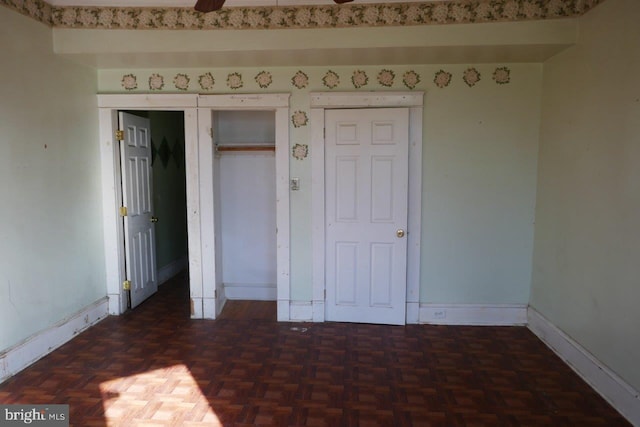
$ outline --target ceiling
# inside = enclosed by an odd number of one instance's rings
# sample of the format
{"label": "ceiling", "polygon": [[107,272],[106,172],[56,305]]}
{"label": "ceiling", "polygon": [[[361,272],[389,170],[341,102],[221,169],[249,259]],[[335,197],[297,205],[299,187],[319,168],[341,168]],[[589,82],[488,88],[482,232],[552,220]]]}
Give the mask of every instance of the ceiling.
{"label": "ceiling", "polygon": [[[216,19],[210,27],[197,27],[206,23],[200,16],[171,12],[172,7],[191,8],[196,0],[48,0],[64,10],[56,12],[53,28],[55,53],[98,69],[174,67],[239,66],[250,67],[254,66],[414,64],[543,62],[575,42],[576,22],[571,19],[527,19],[517,22],[503,22],[509,18],[507,5],[519,2],[529,4],[530,0],[514,0],[468,1],[470,7],[481,9],[478,4],[491,8],[494,22],[477,23],[474,14],[469,15],[469,25],[457,22],[456,5],[467,4],[467,0],[416,1],[411,3],[430,3],[423,13],[430,24],[441,24],[433,8],[441,7],[433,3],[450,3],[451,11],[446,25],[416,25],[413,21],[400,25],[350,25],[340,27],[342,12],[348,12],[353,20],[366,20],[368,15],[357,8],[343,8],[335,5],[334,0],[226,0],[225,7],[264,6],[268,17],[264,19],[268,28],[252,27],[248,15],[242,15],[242,31],[236,29],[231,14],[206,14],[215,18],[226,18],[218,28]],[[279,17],[280,6],[299,6],[311,4],[334,5],[336,21],[313,28],[297,25],[296,16]],[[106,11],[107,25],[101,21],[103,12],[76,10],[88,6],[120,8],[124,2],[127,9],[137,7],[133,12]],[[120,15],[129,19],[138,27],[118,27]],[[180,27],[179,17],[195,20],[196,25]],[[145,7],[167,7],[166,11],[149,12]],[[349,4],[376,3],[376,0],[355,0]],[[384,3],[407,3],[406,0],[388,0]],[[277,19],[286,19],[285,26]],[[71,16],[69,24],[64,20]]]}
{"label": "ceiling", "polygon": [[462,28],[456,25],[361,28],[255,30],[181,31],[133,31],[54,29],[54,51],[74,60],[99,69],[139,68],[206,67],[214,63],[217,67],[290,66],[318,66],[398,64],[509,63],[542,62],[566,48],[575,41],[575,23],[572,19],[515,23],[479,24]]}

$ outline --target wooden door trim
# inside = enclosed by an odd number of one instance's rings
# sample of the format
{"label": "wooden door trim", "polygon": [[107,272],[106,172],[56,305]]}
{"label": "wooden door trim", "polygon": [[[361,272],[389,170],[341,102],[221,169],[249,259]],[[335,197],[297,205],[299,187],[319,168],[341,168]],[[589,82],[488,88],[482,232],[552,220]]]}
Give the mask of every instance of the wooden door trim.
{"label": "wooden door trim", "polygon": [[313,256],[312,277],[312,321],[321,322],[325,320],[325,248],[325,159],[324,146],[325,110],[337,108],[409,107],[409,178],[407,244],[407,274],[406,323],[418,323],[420,294],[420,264],[422,189],[423,102],[424,92],[323,92],[311,94],[311,109],[310,114],[312,165],[312,252]]}
{"label": "wooden door trim", "polygon": [[[122,282],[126,279],[124,253],[124,233],[118,209],[122,204],[122,197],[119,143],[114,136],[118,126],[118,110],[139,110],[146,111],[155,110],[182,111],[185,116],[185,157],[189,157],[189,153],[197,149],[197,95],[177,94],[173,95],[119,94],[102,94],[97,96],[98,106],[100,155],[102,182],[104,242],[107,289],[107,295],[109,299],[109,314],[116,315],[124,313],[127,309],[126,293],[122,288]],[[202,288],[201,259],[199,232],[199,198],[197,192],[197,163],[186,162],[187,192],[192,191],[187,197],[188,247],[190,269],[189,273],[190,289]]]}
{"label": "wooden door trim", "polygon": [[203,252],[207,255],[213,239],[212,228],[206,221],[201,221],[202,215],[211,213],[210,180],[211,168],[203,168],[199,163],[199,158],[209,156],[211,147],[210,138],[206,137],[206,119],[199,123],[198,116],[205,117],[213,109],[268,109],[276,111],[277,170],[281,171],[277,184],[277,196],[279,201],[278,220],[278,320],[290,320],[290,265],[289,248],[290,244],[289,183],[289,94],[247,94],[225,95],[171,94],[99,94],[97,98],[99,122],[100,151],[102,178],[104,241],[107,290],[109,301],[109,313],[117,315],[125,312],[127,307],[126,295],[121,284],[125,280],[124,241],[122,222],[117,209],[122,204],[119,145],[115,139],[118,110],[153,110],[182,111],[185,116],[185,166],[186,170],[189,273],[192,318],[215,318],[215,286],[211,286],[211,267],[203,265]]}
{"label": "wooden door trim", "polygon": [[[279,321],[290,321],[290,224],[289,169],[289,94],[275,94],[202,95],[198,95],[198,129],[200,145],[198,150],[200,186],[199,204],[200,208],[199,216],[204,219],[200,224],[201,245],[202,249],[201,255],[203,260],[214,260],[216,240],[215,230],[214,169],[213,162],[206,160],[214,158],[214,150],[209,131],[212,127],[212,111],[247,110],[267,110],[275,112],[276,139],[275,144],[276,179],[277,277],[277,317]],[[221,278],[217,276],[217,268],[212,261],[202,266],[202,294],[197,297],[202,303],[202,318],[214,318],[219,314],[225,301],[221,287],[216,286],[217,282],[221,285]]]}

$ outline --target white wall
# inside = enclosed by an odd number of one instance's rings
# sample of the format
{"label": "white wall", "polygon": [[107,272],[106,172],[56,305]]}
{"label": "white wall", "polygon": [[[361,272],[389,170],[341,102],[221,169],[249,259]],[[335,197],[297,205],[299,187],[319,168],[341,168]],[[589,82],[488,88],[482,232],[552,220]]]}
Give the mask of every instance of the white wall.
{"label": "white wall", "polygon": [[276,187],[275,158],[273,153],[264,154],[246,153],[221,154],[219,163],[220,167],[221,217],[222,279],[225,285],[271,285],[275,293],[276,275]]}
{"label": "white wall", "polygon": [[245,144],[275,144],[275,111],[216,111],[214,116],[216,120],[217,143],[236,145]]}
{"label": "white wall", "polygon": [[[231,299],[275,299],[277,278],[276,205],[276,180],[275,157],[273,152],[241,152],[220,152],[215,160],[219,175],[215,187],[219,194],[217,209],[219,216],[218,230],[220,238],[217,255],[221,266],[221,279],[225,287],[225,295]],[[221,146],[256,145],[275,145],[275,115],[273,111],[213,111],[215,135],[214,143]]]}
{"label": "white wall", "polygon": [[640,332],[640,311],[637,306],[640,296],[638,255],[640,251],[640,58],[640,2],[633,0],[607,0],[579,21],[579,40],[576,46],[544,63],[544,77],[535,242],[531,304],[540,313],[636,389],[640,391]]}
{"label": "white wall", "polygon": [[51,29],[4,7],[0,7],[0,54],[3,59],[0,69],[0,215],[0,352],[36,333],[49,328],[106,295],[105,272],[102,233],[102,213],[99,153],[97,141],[96,71],[61,59],[52,53]]}

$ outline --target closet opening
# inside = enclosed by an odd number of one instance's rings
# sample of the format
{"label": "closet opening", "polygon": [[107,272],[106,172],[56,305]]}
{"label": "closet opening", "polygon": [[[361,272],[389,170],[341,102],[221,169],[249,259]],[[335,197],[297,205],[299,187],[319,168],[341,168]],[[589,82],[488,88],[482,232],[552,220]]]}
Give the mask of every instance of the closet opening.
{"label": "closet opening", "polygon": [[277,278],[276,154],[276,113],[272,110],[213,110],[212,117],[214,208],[216,247],[216,270],[218,290],[222,292],[225,302],[221,317],[228,317],[231,312],[234,317],[253,318],[258,315],[276,320]]}

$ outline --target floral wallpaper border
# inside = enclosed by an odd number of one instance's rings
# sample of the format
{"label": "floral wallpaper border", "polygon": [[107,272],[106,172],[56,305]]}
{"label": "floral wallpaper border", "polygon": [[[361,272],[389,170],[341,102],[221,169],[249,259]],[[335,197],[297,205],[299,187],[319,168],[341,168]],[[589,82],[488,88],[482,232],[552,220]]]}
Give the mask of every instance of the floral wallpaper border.
{"label": "floral wallpaper border", "polygon": [[463,81],[470,87],[472,87],[476,85],[481,79],[481,75],[480,73],[477,69],[472,67],[465,70],[463,74]]}
{"label": "floral wallpaper border", "polygon": [[306,158],[307,157],[309,152],[309,148],[307,144],[295,144],[292,148],[292,157],[293,157],[298,160],[302,160]]}
{"label": "floral wallpaper border", "polygon": [[1,4],[53,27],[93,29],[269,29],[292,28],[322,28],[372,26],[393,26],[471,23],[551,19],[580,16],[605,0],[443,0],[431,2],[378,4],[324,5],[291,7],[226,7],[217,12],[203,14],[189,7],[148,8],[140,7],[83,7],[75,6],[59,7],[51,5],[42,0],[0,0]]}
{"label": "floral wallpaper border", "polygon": [[[121,87],[127,91],[146,90],[138,82],[138,77],[131,73],[122,75],[120,82]],[[408,70],[402,74],[402,83],[407,89],[412,90],[416,88],[422,80],[421,75],[414,70]],[[481,72],[473,66],[462,71],[462,79],[468,87],[473,87],[481,81]],[[495,68],[492,74],[492,80],[499,85],[509,84],[511,80],[511,69],[505,66]],[[389,88],[394,86],[396,73],[392,70],[388,69],[381,69],[377,74],[377,81],[380,86]],[[365,70],[355,69],[351,77],[350,82],[354,89],[359,89],[369,84],[369,78]],[[453,74],[445,70],[441,69],[434,73],[433,83],[440,89],[447,87],[452,82]],[[184,73],[178,73],[173,78],[173,87],[181,92],[189,90],[192,77]],[[158,73],[152,73],[148,79],[148,91],[159,91],[166,88],[165,77]],[[271,72],[262,70],[253,78],[260,89],[268,89],[274,80]],[[211,72],[207,72],[197,77],[198,83],[202,91],[214,91],[215,79]],[[237,72],[227,74],[226,85],[229,89],[236,90],[245,87],[242,74]],[[340,83],[340,75],[329,69],[321,80],[323,85],[330,89],[336,88]],[[299,89],[307,87],[310,82],[307,74],[300,70],[290,79],[292,87]],[[297,110],[291,120],[296,127],[306,126],[308,118],[304,112]]]}

